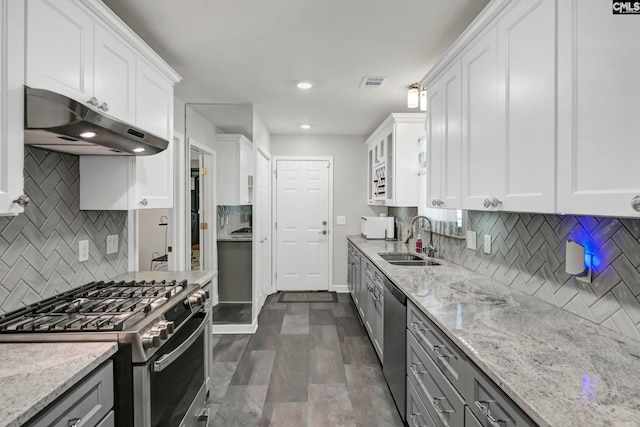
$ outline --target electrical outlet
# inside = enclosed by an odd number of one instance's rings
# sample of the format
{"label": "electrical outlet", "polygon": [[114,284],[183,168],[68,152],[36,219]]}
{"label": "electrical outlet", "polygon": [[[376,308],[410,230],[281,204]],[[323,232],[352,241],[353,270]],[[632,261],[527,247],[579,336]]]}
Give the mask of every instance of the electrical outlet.
{"label": "electrical outlet", "polygon": [[346,225],[346,216],[337,216],[336,223],[336,225]]}
{"label": "electrical outlet", "polygon": [[118,235],[108,235],[106,241],[106,254],[113,254],[118,252]]}
{"label": "electrical outlet", "polygon": [[491,235],[485,235],[484,238],[484,252],[487,254],[491,254],[491,246],[492,242]]}
{"label": "electrical outlet", "polygon": [[88,260],[89,256],[89,245],[88,240],[82,240],[80,241],[79,242],[79,251],[78,255],[79,259],[79,262],[84,262]]}
{"label": "electrical outlet", "polygon": [[468,249],[475,250],[477,249],[476,238],[476,232],[474,231],[469,231],[468,229],[466,236],[466,246]]}

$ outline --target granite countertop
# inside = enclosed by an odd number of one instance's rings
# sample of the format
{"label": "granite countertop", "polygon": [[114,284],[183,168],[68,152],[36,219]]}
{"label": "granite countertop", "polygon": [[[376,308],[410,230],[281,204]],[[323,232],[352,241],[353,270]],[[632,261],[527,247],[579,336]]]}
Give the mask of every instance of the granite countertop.
{"label": "granite countertop", "polygon": [[0,427],[17,427],[22,425],[69,389],[105,361],[117,352],[117,343],[109,342],[101,342],[81,343],[4,343],[0,344],[0,410]]}
{"label": "granite countertop", "polygon": [[238,236],[234,237],[228,236],[221,236],[217,238],[217,241],[232,242],[252,242],[252,236],[250,235],[244,235],[242,236]]}
{"label": "granite countertop", "polygon": [[118,281],[122,280],[127,281],[136,280],[134,281],[148,280],[146,281],[155,280],[187,280],[188,283],[191,283],[203,285],[215,278],[217,274],[216,272],[203,270],[196,270],[192,271],[174,271],[176,272],[156,271],[132,272],[123,274],[115,277],[111,280]]}
{"label": "granite countertop", "polygon": [[379,252],[409,252],[408,246],[397,242],[369,241],[359,236],[347,236],[365,255],[462,349],[469,358],[480,368],[536,422],[542,426],[640,426],[640,343],[478,274],[440,259],[443,265],[432,267],[406,267],[391,265],[379,256]]}

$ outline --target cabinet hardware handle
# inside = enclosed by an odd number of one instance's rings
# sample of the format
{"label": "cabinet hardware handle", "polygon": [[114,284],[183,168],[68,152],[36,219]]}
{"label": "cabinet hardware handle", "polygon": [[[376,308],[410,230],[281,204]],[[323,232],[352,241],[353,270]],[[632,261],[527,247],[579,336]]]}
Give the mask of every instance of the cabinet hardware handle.
{"label": "cabinet hardware handle", "polygon": [[493,206],[495,208],[502,204],[502,201],[498,200],[497,198],[493,198],[491,201],[491,206]]}
{"label": "cabinet hardware handle", "polygon": [[448,354],[444,354],[440,353],[440,349],[442,348],[446,348],[445,346],[441,345],[434,345],[433,348],[436,355],[437,356],[441,359],[445,359],[450,357],[451,355]]}
{"label": "cabinet hardware handle", "polygon": [[412,413],[410,417],[411,422],[413,427],[427,427],[424,425],[419,425],[417,422],[417,417],[423,415],[420,413]]}
{"label": "cabinet hardware handle", "polygon": [[327,230],[323,230],[322,233],[324,235],[328,234],[328,231]]}
{"label": "cabinet hardware handle", "polygon": [[69,427],[78,427],[80,426],[81,418],[71,418],[73,419],[69,419],[68,424]]}
{"label": "cabinet hardware handle", "polygon": [[640,195],[637,195],[632,199],[631,204],[632,208],[637,211],[640,211]]}
{"label": "cabinet hardware handle", "polygon": [[475,401],[476,406],[479,408],[482,413],[493,427],[502,427],[506,426],[506,421],[497,419],[493,417],[490,411],[489,404],[494,401]]}
{"label": "cabinet hardware handle", "polygon": [[96,107],[100,104],[99,103],[98,99],[94,96],[87,101],[88,104],[93,106]]}
{"label": "cabinet hardware handle", "polygon": [[443,409],[440,405],[440,400],[446,400],[446,398],[442,397],[435,397],[437,398],[432,398],[432,403],[437,412],[442,413],[440,414],[455,412],[452,410],[447,410]]}
{"label": "cabinet hardware handle", "polygon": [[444,203],[442,200],[438,199],[437,202],[437,206],[439,207],[445,204]]}
{"label": "cabinet hardware handle", "polygon": [[148,202],[147,199],[142,199],[140,203],[141,205],[146,206],[147,206]]}
{"label": "cabinet hardware handle", "polygon": [[411,362],[410,370],[415,374],[418,375],[422,375],[427,373],[427,371],[419,371],[417,367],[418,365],[422,365],[422,363]]}
{"label": "cabinet hardware handle", "polygon": [[104,102],[98,106],[98,108],[106,112],[109,110],[109,107],[107,103],[105,102]]}
{"label": "cabinet hardware handle", "polygon": [[417,333],[418,332],[423,332],[429,330],[425,328],[419,328],[419,325],[425,325],[421,322],[412,322],[411,325]]}
{"label": "cabinet hardware handle", "polygon": [[432,201],[432,206],[436,206],[437,205],[437,201],[438,200],[434,199]]}
{"label": "cabinet hardware handle", "polygon": [[21,195],[16,199],[12,201],[12,203],[16,203],[19,206],[23,208],[30,202],[30,198],[26,195],[22,194],[24,195]]}
{"label": "cabinet hardware handle", "polygon": [[491,205],[491,201],[489,199],[485,199],[483,202],[483,206],[486,208],[489,208]]}

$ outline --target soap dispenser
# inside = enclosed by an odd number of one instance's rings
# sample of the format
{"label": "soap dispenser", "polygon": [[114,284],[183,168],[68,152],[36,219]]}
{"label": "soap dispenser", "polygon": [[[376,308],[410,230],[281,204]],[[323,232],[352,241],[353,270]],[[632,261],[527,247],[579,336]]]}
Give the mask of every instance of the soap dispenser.
{"label": "soap dispenser", "polygon": [[418,233],[417,239],[415,243],[415,249],[417,253],[422,253],[423,251],[423,245],[422,240],[420,235]]}

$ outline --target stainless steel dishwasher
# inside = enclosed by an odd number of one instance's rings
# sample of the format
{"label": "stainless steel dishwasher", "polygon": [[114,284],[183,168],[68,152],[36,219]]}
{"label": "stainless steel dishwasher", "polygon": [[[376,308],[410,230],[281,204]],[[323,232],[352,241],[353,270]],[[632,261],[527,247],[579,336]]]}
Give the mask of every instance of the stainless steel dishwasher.
{"label": "stainless steel dishwasher", "polygon": [[384,356],[383,373],[388,385],[403,422],[405,421],[406,368],[406,296],[388,279],[384,276],[384,283],[385,287],[384,294]]}

